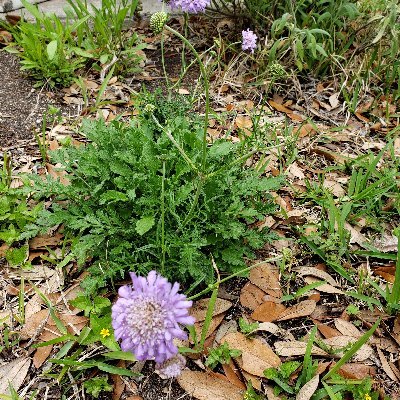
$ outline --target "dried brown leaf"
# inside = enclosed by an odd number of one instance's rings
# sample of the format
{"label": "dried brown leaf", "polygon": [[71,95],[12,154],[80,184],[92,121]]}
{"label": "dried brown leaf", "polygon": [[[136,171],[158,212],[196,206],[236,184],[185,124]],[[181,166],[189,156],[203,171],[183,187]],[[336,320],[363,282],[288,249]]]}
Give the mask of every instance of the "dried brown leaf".
{"label": "dried brown leaf", "polygon": [[[274,345],[276,352],[279,356],[289,357],[296,356],[300,356],[304,355],[306,351],[307,343],[298,341],[279,341],[274,343]],[[312,346],[311,354],[314,355],[324,356],[328,356],[328,353],[319,348],[315,346]]]}
{"label": "dried brown leaf", "polygon": [[280,400],[283,398],[281,397],[276,395],[274,389],[275,388],[269,385],[266,385],[264,389],[264,391],[267,397],[267,400]]}
{"label": "dried brown leaf", "polygon": [[63,238],[63,235],[58,232],[51,236],[47,235],[45,235],[37,236],[29,241],[29,247],[31,250],[44,249],[47,247],[51,247],[56,246],[60,244]]}
{"label": "dried brown leaf", "polygon": [[[336,350],[343,349],[350,345],[354,344],[358,339],[351,336],[338,336],[322,340],[325,344],[331,347]],[[374,353],[372,348],[368,344],[364,344],[356,353],[353,357],[353,360],[360,362],[364,361],[371,357]],[[343,351],[336,354],[340,357],[344,356],[343,355]]]}
{"label": "dried brown leaf", "polygon": [[[196,320],[198,322],[204,321],[206,316],[209,304],[210,298],[205,298],[195,302],[191,310],[191,314]],[[223,299],[217,298],[213,312],[213,316],[220,314],[228,310],[232,306],[231,302]]]}
{"label": "dried brown leaf", "polygon": [[348,336],[352,336],[356,338],[358,338],[362,336],[362,332],[360,332],[358,328],[355,327],[352,323],[340,318],[336,318],[334,321],[336,328],[341,334],[342,335]]}
{"label": "dried brown leaf", "polygon": [[229,382],[215,377],[215,376],[201,372],[188,370],[184,370],[177,379],[180,386],[190,395],[200,400],[243,400],[243,391],[238,388]]}
{"label": "dried brown leaf", "polygon": [[5,364],[0,366],[0,393],[10,395],[9,387],[11,386],[17,391],[22,385],[27,375],[31,362],[31,360],[27,357],[22,357],[14,360]]}
{"label": "dried brown leaf", "polygon": [[251,374],[263,377],[263,371],[268,368],[273,367],[277,368],[281,363],[280,358],[270,349],[266,343],[264,343],[257,339],[249,339],[237,331],[236,333],[230,333],[223,339],[231,348],[240,350],[242,354],[243,369]]}
{"label": "dried brown leaf", "polygon": [[364,244],[368,242],[367,238],[359,231],[359,230],[352,226],[347,222],[345,222],[344,227],[350,234],[350,244],[354,244],[355,243],[363,247],[366,245]]}
{"label": "dried brown leaf", "polygon": [[327,189],[332,192],[333,195],[339,198],[344,196],[346,192],[339,182],[327,179],[326,178],[323,182],[323,187]]}
{"label": "dried brown leaf", "polygon": [[224,336],[231,332],[236,332],[238,331],[237,326],[237,321],[233,319],[228,321],[224,320],[217,330],[215,338],[215,343],[220,344]]}
{"label": "dried brown leaf", "polygon": [[255,285],[261,289],[268,294],[277,298],[282,298],[282,293],[281,288],[279,280],[279,273],[277,268],[267,263],[263,263],[256,267],[251,270],[249,276],[249,280]]}
{"label": "dried brown leaf", "polygon": [[241,291],[240,296],[240,301],[241,305],[250,309],[254,311],[255,309],[263,303],[263,299],[266,293],[258,287],[250,282],[247,282]]}
{"label": "dried brown leaf", "polygon": [[[373,367],[368,365],[355,363],[347,363],[341,367],[338,372],[340,375],[347,379],[363,379],[367,377],[374,377],[376,373],[376,369]],[[335,365],[333,363],[332,367]]]}
{"label": "dried brown leaf", "polygon": [[296,268],[295,271],[301,276],[313,276],[325,281],[331,285],[334,286],[338,286],[338,285],[332,276],[326,272],[320,269],[313,267],[299,267],[301,268]]}
{"label": "dried brown leaf", "polygon": [[334,337],[342,335],[341,334],[338,330],[331,327],[327,325],[321,323],[315,320],[312,321],[317,325],[318,329],[322,334],[325,338],[329,338]]}
{"label": "dried brown leaf", "polygon": [[251,316],[254,320],[262,322],[271,322],[277,320],[287,308],[282,304],[271,301],[266,301],[254,310]]}
{"label": "dried brown leaf", "polygon": [[242,381],[239,376],[241,376],[236,372],[235,371],[237,370],[232,361],[231,360],[230,364],[223,364],[222,366],[225,374],[230,383],[231,383],[240,389],[245,390],[246,390],[246,386]]}
{"label": "dried brown leaf", "polygon": [[305,300],[293,306],[288,308],[282,313],[281,314],[277,320],[280,321],[308,316],[313,313],[316,307],[316,302],[313,300]]}
{"label": "dried brown leaf", "polygon": [[[331,285],[326,283],[323,283],[314,289],[320,292],[332,294],[345,294],[339,289]],[[320,280],[310,276],[304,277],[304,281],[308,284],[310,284],[318,282],[322,282]]]}
{"label": "dried brown leaf", "polygon": [[310,399],[317,389],[319,384],[319,375],[316,375],[301,388],[296,397],[296,400],[310,400]]}
{"label": "dried brown leaf", "polygon": [[377,348],[377,352],[381,363],[381,366],[382,368],[390,379],[395,382],[399,382],[399,380],[396,375],[393,371],[386,358],[380,348]]}
{"label": "dried brown leaf", "polygon": [[[206,337],[209,337],[217,328],[221,323],[223,320],[225,316],[225,314],[223,313],[212,317],[210,325],[207,332]],[[196,332],[197,337],[200,337],[203,327],[203,322],[197,322],[194,324],[194,328]]]}
{"label": "dried brown leaf", "polygon": [[40,368],[47,359],[51,353],[53,346],[51,345],[47,345],[49,346],[45,346],[37,348],[33,357],[33,363],[36,369]]}
{"label": "dried brown leaf", "polygon": [[263,322],[261,323],[260,323],[257,329],[257,331],[265,331],[271,333],[276,336],[281,337],[285,340],[295,340],[295,338],[291,333],[291,332],[286,330],[271,322]]}
{"label": "dried brown leaf", "polygon": [[306,179],[305,178],[305,175],[302,169],[298,166],[297,162],[295,162],[291,164],[287,170],[287,171],[291,176],[291,178],[296,178],[302,180]]}
{"label": "dried brown leaf", "polygon": [[22,340],[27,340],[35,336],[41,327],[42,328],[46,324],[46,320],[48,319],[50,314],[49,310],[43,309],[33,314],[28,318],[26,320],[24,325],[20,331],[19,334]]}

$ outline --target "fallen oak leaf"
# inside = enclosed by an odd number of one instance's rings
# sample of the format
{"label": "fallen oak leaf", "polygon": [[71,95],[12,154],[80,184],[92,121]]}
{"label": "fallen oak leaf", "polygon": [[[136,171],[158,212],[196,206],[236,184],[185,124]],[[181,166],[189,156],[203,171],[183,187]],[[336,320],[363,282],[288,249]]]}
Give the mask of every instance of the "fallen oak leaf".
{"label": "fallen oak leaf", "polygon": [[318,387],[320,378],[319,375],[315,375],[312,379],[307,382],[300,390],[296,396],[296,400],[310,400],[313,395],[317,389]]}
{"label": "fallen oak leaf", "polygon": [[251,316],[254,320],[262,322],[271,322],[277,320],[287,308],[282,304],[271,301],[266,301],[254,310]]}
{"label": "fallen oak leaf", "polygon": [[[355,363],[346,363],[339,369],[338,374],[342,376],[347,379],[357,379],[361,380],[368,377],[372,377],[376,375],[376,369],[373,367],[368,365]],[[331,368],[336,364],[332,363]]]}
{"label": "fallen oak leaf", "polygon": [[184,370],[177,379],[178,384],[190,395],[199,400],[207,400],[211,399],[216,400],[243,400],[243,391],[238,388],[229,382],[203,372],[187,370]]}
{"label": "fallen oak leaf", "polygon": [[31,362],[31,360],[27,357],[22,357],[14,360],[6,364],[0,366],[0,393],[8,395],[10,394],[10,386],[17,391],[22,385],[27,375]]}
{"label": "fallen oak leaf", "polygon": [[384,371],[389,378],[393,381],[398,383],[399,381],[398,377],[396,375],[392,369],[383,353],[379,347],[378,346],[377,351],[378,355],[381,362],[381,366]]}
{"label": "fallen oak leaf", "polygon": [[240,296],[240,301],[241,305],[250,309],[254,311],[258,307],[265,301],[263,299],[266,294],[263,290],[258,287],[250,282],[247,282],[241,291]]}
{"label": "fallen oak leaf", "polygon": [[[200,322],[205,320],[207,312],[209,306],[210,298],[206,298],[196,301],[191,309],[190,314],[192,316],[196,319],[196,322]],[[213,310],[213,316],[226,312],[232,305],[230,301],[223,299],[217,297]]]}
{"label": "fallen oak leaf", "polygon": [[272,367],[277,368],[281,363],[280,358],[264,343],[257,339],[249,339],[239,332],[232,332],[225,336],[222,342],[227,342],[231,349],[236,349],[242,352],[241,356],[243,364],[243,369],[253,375],[263,377],[263,371],[268,368]]}
{"label": "fallen oak leaf", "polygon": [[[323,339],[324,344],[331,347],[332,349],[337,350],[344,349],[349,346],[354,344],[358,339],[351,336],[347,336],[341,335],[343,336],[338,336],[327,339]],[[372,356],[374,352],[372,348],[368,344],[363,344],[359,350],[355,354],[352,359],[355,361],[361,362],[366,360]],[[343,352],[341,351],[335,354],[336,356],[341,357],[343,356]]]}
{"label": "fallen oak leaf", "polygon": [[[337,288],[327,283],[321,283],[321,284],[314,288],[316,290],[320,292],[332,294],[344,294],[344,292]],[[311,284],[319,282],[324,282],[310,276],[308,276],[304,278],[304,280],[307,284]]]}
{"label": "fallen oak leaf", "polygon": [[277,320],[277,321],[281,321],[285,320],[298,318],[311,315],[314,311],[316,307],[316,302],[313,300],[304,300],[299,303],[293,306],[288,308],[284,311],[282,313]]}
{"label": "fallen oak leaf", "polygon": [[278,298],[282,298],[282,292],[279,280],[278,269],[274,267],[267,263],[264,263],[250,270],[249,279],[251,283],[252,283],[268,294],[274,297]]}
{"label": "fallen oak leaf", "polygon": [[358,338],[362,336],[362,332],[352,324],[352,323],[340,318],[336,318],[334,321],[335,326],[337,330],[342,334],[340,335],[348,336],[352,336],[356,338]]}
{"label": "fallen oak leaf", "polygon": [[[307,343],[298,341],[279,341],[274,343],[275,350],[278,355],[285,357],[300,356],[305,355],[306,350],[307,346]],[[329,356],[329,354],[320,348],[313,345],[311,351],[311,355],[325,356]]]}

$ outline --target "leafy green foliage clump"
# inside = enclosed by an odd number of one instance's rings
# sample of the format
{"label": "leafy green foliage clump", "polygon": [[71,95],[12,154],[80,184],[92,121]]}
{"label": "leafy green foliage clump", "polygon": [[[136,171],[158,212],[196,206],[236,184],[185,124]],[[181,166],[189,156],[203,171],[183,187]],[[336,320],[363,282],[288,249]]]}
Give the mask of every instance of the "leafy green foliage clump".
{"label": "leafy green foliage clump", "polygon": [[228,343],[225,342],[221,345],[215,348],[210,349],[209,355],[206,360],[205,365],[212,369],[214,369],[219,363],[224,364],[230,364],[231,358],[235,358],[241,356],[241,351],[236,349],[230,349]]}
{"label": "leafy green foliage clump", "polygon": [[90,11],[85,3],[78,0],[69,1],[70,8],[66,10],[67,16],[66,21],[61,21],[58,16],[41,12],[36,6],[22,0],[24,7],[32,14],[35,19],[34,23],[23,19],[15,26],[9,26],[15,42],[6,48],[7,51],[14,53],[21,58],[21,69],[26,71],[41,84],[46,82],[51,85],[68,86],[75,80],[76,72],[83,67],[88,65],[100,71],[103,65],[110,63],[115,64],[117,74],[129,68],[130,72],[136,68],[140,60],[137,51],[141,48],[137,34],[126,33],[123,25],[126,18],[132,17],[136,9],[137,1],[129,2],[125,0],[118,2],[114,0],[105,0],[98,9],[93,6]]}
{"label": "leafy green foliage clump", "polygon": [[34,221],[42,208],[42,204],[37,204],[31,207],[28,203],[27,198],[23,190],[11,187],[11,160],[5,153],[3,167],[0,171],[0,246],[4,244],[11,248],[6,251],[5,255],[10,265],[15,266],[24,264],[27,252],[27,245],[16,246],[21,239],[26,226]]}
{"label": "leafy green foliage clump", "polygon": [[[103,122],[87,122],[83,132],[92,142],[86,146],[64,148],[53,153],[53,160],[65,167],[70,183],[67,187],[50,177],[46,182],[36,178],[37,196],[42,197],[54,197],[52,206],[38,219],[38,226],[43,230],[62,223],[67,237],[71,238],[73,251],[81,265],[91,258],[90,278],[86,280],[87,290],[94,291],[108,281],[123,277],[126,271],[134,270],[143,274],[154,268],[175,281],[211,282],[213,278],[211,255],[215,258],[221,271],[230,273],[245,267],[244,257],[254,258],[254,250],[262,247],[271,236],[266,229],[250,229],[249,225],[262,220],[276,208],[268,191],[280,188],[281,179],[261,177],[255,170],[243,167],[243,153],[248,151],[245,142],[235,144],[226,140],[218,140],[206,149],[206,170],[199,175],[203,145],[201,121],[188,117],[188,110],[183,112],[180,100],[171,102],[149,98],[153,103],[154,113],[144,112],[128,126],[118,121],[107,125]],[[154,117],[165,125],[165,130],[155,122]]]}
{"label": "leafy green foliage clump", "polygon": [[106,377],[94,377],[89,380],[84,382],[84,387],[86,392],[95,398],[98,398],[101,392],[112,392],[113,390],[113,386],[109,384]]}

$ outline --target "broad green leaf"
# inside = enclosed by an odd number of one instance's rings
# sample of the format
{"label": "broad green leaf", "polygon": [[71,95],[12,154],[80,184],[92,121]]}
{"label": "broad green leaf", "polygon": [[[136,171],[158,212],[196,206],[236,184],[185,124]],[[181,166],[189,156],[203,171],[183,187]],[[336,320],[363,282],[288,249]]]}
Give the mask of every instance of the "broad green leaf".
{"label": "broad green leaf", "polygon": [[124,201],[122,202],[128,201],[128,196],[124,193],[114,190],[108,190],[101,195],[99,204],[102,205],[108,203],[112,203],[120,201]]}
{"label": "broad green leaf", "polygon": [[146,216],[148,217],[144,217],[137,221],[136,226],[136,231],[139,235],[143,235],[151,229],[154,225],[155,221],[154,216]]}
{"label": "broad green leaf", "polygon": [[47,46],[47,52],[48,58],[50,61],[53,60],[56,54],[58,45],[57,40],[52,40]]}

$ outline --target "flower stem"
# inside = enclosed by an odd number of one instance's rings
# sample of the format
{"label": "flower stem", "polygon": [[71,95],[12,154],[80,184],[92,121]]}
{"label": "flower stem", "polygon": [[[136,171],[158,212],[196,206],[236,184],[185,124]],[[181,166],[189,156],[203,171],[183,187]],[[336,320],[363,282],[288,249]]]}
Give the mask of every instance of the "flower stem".
{"label": "flower stem", "polygon": [[189,40],[179,33],[179,32],[167,25],[165,25],[165,29],[166,29],[173,34],[182,40],[191,51],[194,55],[199,65],[200,70],[204,83],[204,87],[206,100],[205,109],[205,115],[203,137],[202,160],[201,169],[204,175],[206,168],[207,142],[207,133],[209,116],[210,110],[209,87],[209,83],[206,70],[204,65],[198,53]]}
{"label": "flower stem", "polygon": [[170,97],[170,88],[168,75],[166,70],[165,61],[165,56],[164,39],[164,35],[162,31],[161,36],[161,58],[163,71],[165,79],[168,92],[168,97]]}
{"label": "flower stem", "polygon": [[162,174],[162,185],[161,190],[162,188],[161,201],[161,240],[162,254],[161,267],[162,273],[164,276],[165,268],[166,249],[165,242],[165,187],[166,167],[166,163],[164,159],[163,161]]}

